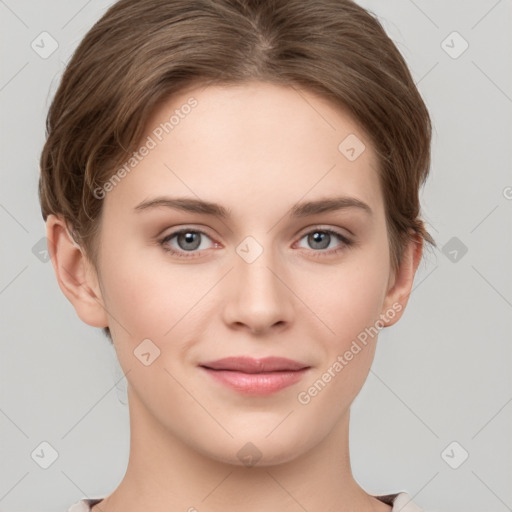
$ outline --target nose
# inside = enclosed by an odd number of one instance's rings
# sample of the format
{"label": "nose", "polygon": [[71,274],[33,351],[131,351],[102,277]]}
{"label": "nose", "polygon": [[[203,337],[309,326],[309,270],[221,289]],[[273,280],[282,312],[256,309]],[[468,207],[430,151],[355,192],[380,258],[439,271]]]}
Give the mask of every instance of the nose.
{"label": "nose", "polygon": [[291,324],[293,315],[293,294],[287,286],[287,275],[272,257],[269,250],[264,250],[255,262],[249,263],[235,254],[235,267],[229,275],[227,284],[228,288],[226,292],[228,299],[224,309],[224,320],[231,329],[247,330],[254,334],[263,334],[276,330],[283,330]]}

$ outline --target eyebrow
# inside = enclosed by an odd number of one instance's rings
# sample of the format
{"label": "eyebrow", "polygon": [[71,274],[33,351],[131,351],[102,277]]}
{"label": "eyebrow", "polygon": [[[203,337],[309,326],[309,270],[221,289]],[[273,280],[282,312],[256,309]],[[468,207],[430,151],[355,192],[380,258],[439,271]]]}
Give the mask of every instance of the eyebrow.
{"label": "eyebrow", "polygon": [[[151,199],[142,201],[133,209],[138,212],[160,207],[165,207],[189,212],[209,215],[224,219],[230,218],[232,214],[231,210],[219,204],[192,198],[177,198],[162,196]],[[334,197],[299,203],[295,204],[290,210],[290,216],[300,218],[333,211],[345,210],[354,208],[364,212],[369,215],[373,214],[369,205],[358,199],[353,197]]]}

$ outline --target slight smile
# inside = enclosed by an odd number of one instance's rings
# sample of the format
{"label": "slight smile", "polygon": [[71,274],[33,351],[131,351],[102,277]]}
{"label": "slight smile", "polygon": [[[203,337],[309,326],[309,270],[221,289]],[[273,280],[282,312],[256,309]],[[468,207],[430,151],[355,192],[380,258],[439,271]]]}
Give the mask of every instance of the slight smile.
{"label": "slight smile", "polygon": [[255,395],[266,395],[271,394],[299,382],[311,366],[292,360],[279,357],[268,357],[260,359],[256,359],[249,357],[229,357],[213,361],[202,363],[198,366],[217,381],[241,393]]}

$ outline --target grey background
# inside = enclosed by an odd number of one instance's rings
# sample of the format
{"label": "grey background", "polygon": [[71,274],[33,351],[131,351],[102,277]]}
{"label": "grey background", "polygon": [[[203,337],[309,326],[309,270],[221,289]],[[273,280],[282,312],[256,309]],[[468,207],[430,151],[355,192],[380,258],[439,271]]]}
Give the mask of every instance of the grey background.
{"label": "grey background", "polygon": [[[359,2],[376,13],[406,59],[433,118],[434,130],[432,173],[422,195],[423,213],[440,249],[427,252],[418,273],[408,309],[399,324],[381,332],[375,361],[366,384],[352,407],[351,452],[354,476],[370,494],[408,491],[416,503],[430,511],[512,511],[511,374],[512,287],[510,265],[512,250],[512,177],[511,168],[512,82],[512,5],[510,1],[366,0]],[[1,145],[0,219],[2,244],[0,267],[1,354],[0,361],[0,511],[64,511],[81,497],[103,497],[115,488],[123,476],[128,457],[129,428],[124,384],[111,347],[101,332],[82,323],[58,287],[50,261],[44,261],[44,228],[37,197],[38,159],[44,140],[44,118],[64,66],[81,38],[112,2],[104,0],[56,2],[0,0],[1,67],[0,71]],[[30,45],[46,30],[60,45],[53,54],[44,60]],[[44,470],[31,455],[46,440],[59,455],[51,466]],[[456,58],[466,40],[470,47]],[[470,455],[456,470],[463,459],[463,449]]]}

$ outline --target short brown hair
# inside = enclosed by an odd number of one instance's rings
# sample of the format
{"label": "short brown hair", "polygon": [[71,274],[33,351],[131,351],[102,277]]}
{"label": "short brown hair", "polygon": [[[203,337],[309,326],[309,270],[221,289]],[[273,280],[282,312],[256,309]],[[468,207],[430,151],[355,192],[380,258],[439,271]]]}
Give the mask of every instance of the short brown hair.
{"label": "short brown hair", "polygon": [[419,189],[427,177],[430,165],[431,124],[429,114],[402,56],[375,16],[349,0],[120,0],[112,6],[84,37],[67,66],[50,108],[46,122],[46,140],[40,160],[39,196],[44,221],[50,213],[62,215],[76,241],[84,248],[89,259],[97,267],[97,240],[103,201],[92,192],[108,181],[115,169],[133,153],[144,134],[148,118],[160,103],[192,84],[233,84],[256,80],[302,87],[348,109],[372,142],[379,159],[379,177],[383,192],[392,266],[398,269],[404,247],[414,238],[420,237],[435,246],[420,217]]}

